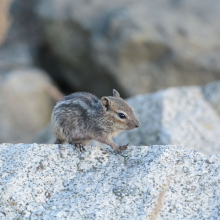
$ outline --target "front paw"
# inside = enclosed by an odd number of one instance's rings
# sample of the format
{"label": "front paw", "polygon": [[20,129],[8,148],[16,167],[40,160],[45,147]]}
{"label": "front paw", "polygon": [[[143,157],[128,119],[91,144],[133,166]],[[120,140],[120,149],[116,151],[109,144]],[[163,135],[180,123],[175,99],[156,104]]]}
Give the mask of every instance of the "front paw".
{"label": "front paw", "polygon": [[129,144],[128,142],[128,144],[120,146],[119,149],[120,152],[127,149],[127,147]]}

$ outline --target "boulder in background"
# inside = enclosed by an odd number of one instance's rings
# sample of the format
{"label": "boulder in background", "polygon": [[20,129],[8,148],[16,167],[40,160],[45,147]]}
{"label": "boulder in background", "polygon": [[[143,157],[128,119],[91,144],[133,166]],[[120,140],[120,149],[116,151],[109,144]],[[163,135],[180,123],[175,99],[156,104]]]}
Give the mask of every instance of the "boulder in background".
{"label": "boulder in background", "polygon": [[0,119],[1,123],[0,130],[0,143],[5,142],[12,142],[16,143],[21,142],[23,143],[29,141],[35,137],[37,133],[47,125],[50,120],[54,101],[50,94],[50,88],[52,87],[52,83],[49,77],[42,70],[36,69],[24,69],[20,68],[22,69],[13,70],[5,75],[6,76],[1,76],[0,91]]}
{"label": "boulder in background", "polygon": [[112,87],[116,89],[125,97],[137,94],[150,92],[172,86],[203,84],[220,79],[220,30],[219,25],[220,15],[219,11],[220,2],[213,0],[201,3],[201,0],[189,1],[185,0],[181,1],[146,0],[130,1],[120,0],[105,1],[95,0],[85,1],[69,0],[41,0],[38,5],[37,12],[42,22],[45,34],[45,40],[61,69],[60,73],[68,85],[77,90],[89,91],[99,95],[111,94]]}

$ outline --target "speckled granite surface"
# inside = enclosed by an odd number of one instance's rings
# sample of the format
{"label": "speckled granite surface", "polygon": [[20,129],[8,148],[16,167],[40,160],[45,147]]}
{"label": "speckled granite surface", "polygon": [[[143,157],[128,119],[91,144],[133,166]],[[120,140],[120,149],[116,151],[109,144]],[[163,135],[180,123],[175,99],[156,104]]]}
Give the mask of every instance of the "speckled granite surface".
{"label": "speckled granite surface", "polygon": [[108,149],[102,150],[98,147],[86,147],[86,151],[81,153],[69,145],[57,145],[19,144],[15,145],[3,143],[0,147],[0,219],[150,219],[220,219],[220,155],[207,156],[192,150],[177,146],[143,146],[137,147],[131,146],[120,155]]}

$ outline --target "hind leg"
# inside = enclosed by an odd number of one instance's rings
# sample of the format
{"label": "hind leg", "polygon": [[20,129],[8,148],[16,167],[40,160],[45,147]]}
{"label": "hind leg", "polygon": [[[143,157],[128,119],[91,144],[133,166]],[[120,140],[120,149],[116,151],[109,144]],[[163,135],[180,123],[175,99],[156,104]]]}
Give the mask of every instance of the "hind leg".
{"label": "hind leg", "polygon": [[68,144],[70,144],[78,148],[79,148],[80,152],[81,151],[85,150],[83,143],[76,142],[72,142],[72,141]]}

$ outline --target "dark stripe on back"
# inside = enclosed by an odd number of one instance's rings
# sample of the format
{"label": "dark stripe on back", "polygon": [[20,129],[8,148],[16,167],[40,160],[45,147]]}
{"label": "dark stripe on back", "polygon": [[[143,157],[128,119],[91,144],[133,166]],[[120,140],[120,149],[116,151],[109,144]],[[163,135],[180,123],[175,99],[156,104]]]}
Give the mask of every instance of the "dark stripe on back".
{"label": "dark stripe on back", "polygon": [[96,96],[89,93],[83,92],[78,92],[71,94],[63,98],[63,100],[69,100],[74,99],[80,97],[89,97],[90,99],[94,98],[94,100],[97,99],[99,100]]}
{"label": "dark stripe on back", "polygon": [[88,104],[88,107],[92,108],[92,109],[96,107],[96,104],[100,101],[96,96],[89,93],[83,92],[77,92],[65,97],[63,100],[78,100],[84,102],[87,106]]}

